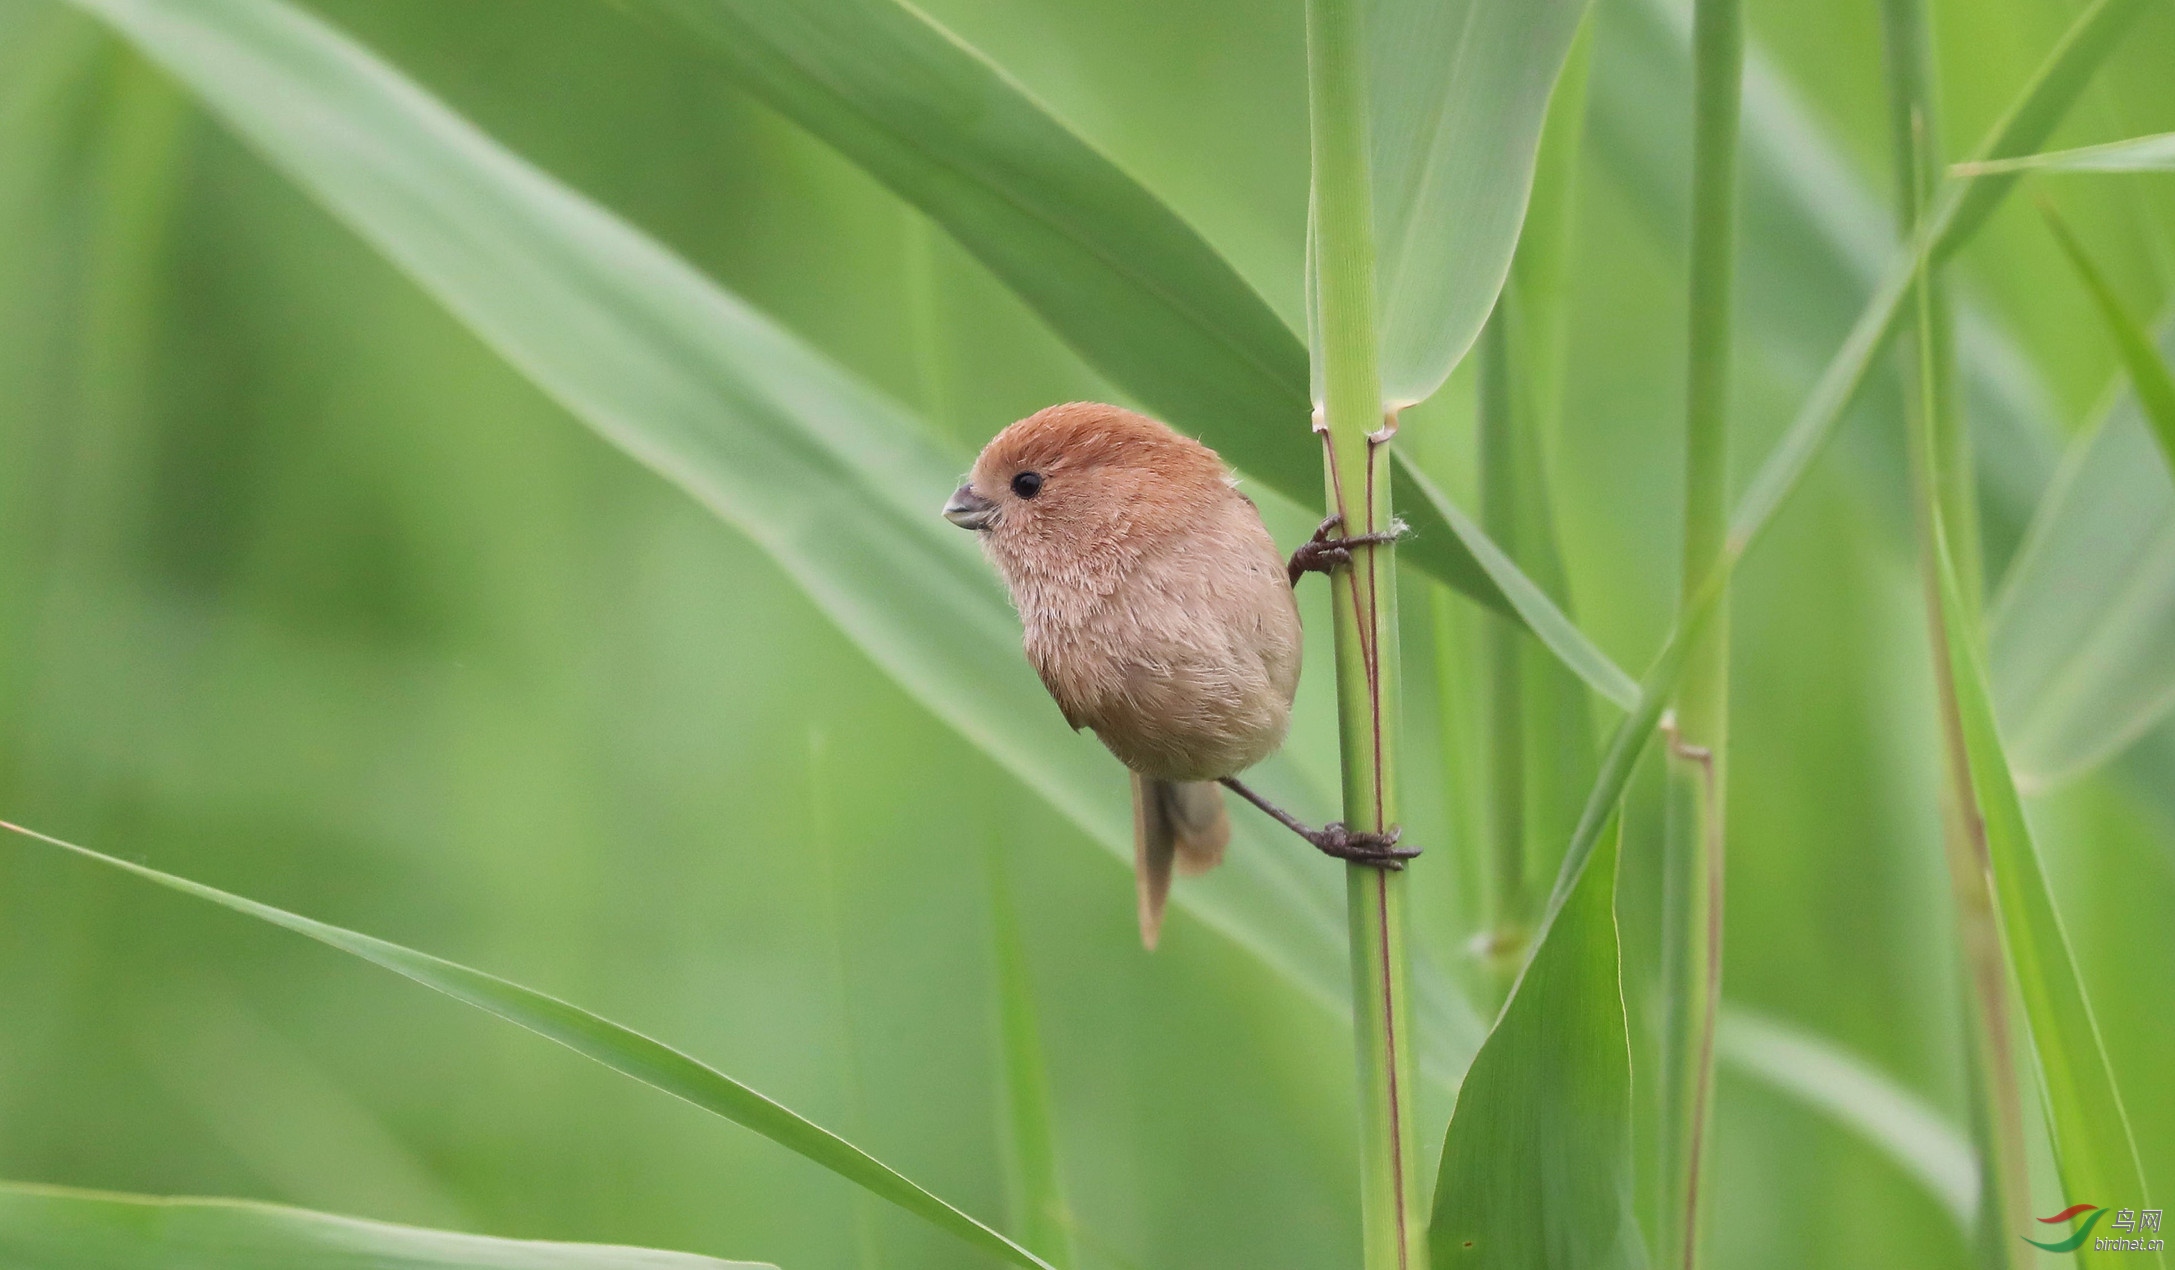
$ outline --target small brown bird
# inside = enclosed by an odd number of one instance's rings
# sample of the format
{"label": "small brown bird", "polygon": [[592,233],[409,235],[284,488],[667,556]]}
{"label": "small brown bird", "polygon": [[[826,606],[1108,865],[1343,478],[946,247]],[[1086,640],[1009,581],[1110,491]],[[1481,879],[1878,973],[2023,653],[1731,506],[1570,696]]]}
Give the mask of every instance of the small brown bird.
{"label": "small brown bird", "polygon": [[1107,404],[1071,403],[1049,407],[1004,429],[987,445],[943,512],[953,523],[981,533],[984,550],[1005,579],[1025,627],[1025,653],[1071,726],[1090,728],[1132,773],[1139,917],[1144,945],[1154,948],[1173,871],[1196,874],[1220,863],[1231,832],[1218,784],[1229,787],[1330,855],[1395,867],[1416,852],[1395,847],[1395,834],[1360,834],[1337,824],[1313,831],[1245,787],[1235,776],[1275,751],[1285,739],[1300,669],[1302,630],[1292,590],[1301,575],[1349,563],[1351,545],[1390,540],[1389,534],[1333,539],[1334,516],[1287,563],[1254,507],[1212,449],[1140,414]]}

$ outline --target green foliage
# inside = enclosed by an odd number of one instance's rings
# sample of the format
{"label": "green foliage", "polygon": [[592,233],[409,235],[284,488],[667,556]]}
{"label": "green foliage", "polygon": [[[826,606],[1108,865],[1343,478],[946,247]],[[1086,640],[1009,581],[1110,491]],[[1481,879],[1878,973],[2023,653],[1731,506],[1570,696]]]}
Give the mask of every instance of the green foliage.
{"label": "green foliage", "polygon": [[0,1253],[19,1270],[290,1270],[298,1266],[349,1266],[385,1270],[758,1270],[757,1264],[632,1248],[531,1242],[450,1233],[346,1218],[265,1204],[232,1201],[153,1199],[50,1187],[0,1184]]}
{"label": "green foliage", "polygon": [[[0,814],[594,1002],[851,1135],[967,1212],[1013,1212],[1019,1243],[1083,1267],[1350,1263],[1360,1238],[1337,870],[1243,814],[1226,869],[1183,884],[1164,951],[1144,959],[1131,936],[1122,772],[1059,722],[1017,654],[1015,625],[971,541],[930,514],[983,437],[1048,401],[1126,394],[1222,447],[1286,544],[1319,519],[1300,339],[1308,157],[1301,6],[983,0],[447,5],[431,0],[99,0],[125,38],[51,0],[0,0],[0,447]],[[1715,1265],[1964,1266],[1960,1025],[1935,806],[1941,771],[1886,343],[1916,267],[1880,196],[1893,162],[1870,14],[1749,4],[1734,440],[1751,476],[1730,541],[1732,867],[1710,1250]],[[1717,586],[1676,616],[1691,65],[1684,5],[1614,0],[1590,12],[1591,79],[1566,74],[1545,127],[1573,141],[1542,158],[1507,305],[1533,412],[1513,429],[1544,478],[1502,537],[1479,488],[1470,369],[1404,412],[1395,477],[1408,574],[1462,589],[1401,632],[1417,666],[1470,669],[1481,601],[1570,698],[1519,774],[1537,867],[1563,856],[1557,935],[1606,878],[1579,870],[1618,816],[1621,1020],[1592,992],[1560,1014],[1532,987],[1491,1038],[1470,857],[1471,684],[1408,682],[1400,817],[1427,854],[1406,876],[1421,1159],[1452,1116],[1546,1091],[1481,1062],[1537,1028],[1630,1036],[1633,1208],[1652,1214],[1659,795],[1644,749]],[[686,1106],[451,1006],[37,852],[0,855],[0,1175],[142,1193],[245,1195],[444,1228],[713,1251],[791,1265],[956,1266],[958,1239]],[[2104,1155],[2072,1121],[2120,1086],[2139,1194],[2031,1197],[2135,1206],[2175,1178],[2175,1094],[2164,1088],[2169,941],[2168,612],[2175,490],[2096,310],[2033,216],[2000,197],[2022,165],[1948,189],[1959,392],[1986,494],[1991,690],[2039,885],[2008,923],[2045,971],[2034,1033],[2073,1091],[2053,1110],[2065,1157]],[[1373,114],[1433,97],[1461,126],[1427,135],[1419,106],[1373,141],[1488,180],[1430,186],[1462,211],[1418,222],[1466,285],[1397,284],[1425,330],[1384,364],[1440,380],[1493,302],[1525,198],[1528,149],[1582,6],[1474,5],[1405,44],[1378,5],[1374,39]],[[1944,126],[1993,162],[2169,127],[2175,26],[2139,0],[2097,0],[2070,32],[2036,0],[1940,8]],[[2046,182],[2129,313],[2164,306],[2175,212],[2152,176]],[[1339,785],[1326,587],[1301,592],[1312,641],[1292,741],[1261,782],[1317,821]],[[1464,1189],[1479,1221],[1529,1214],[1503,1172]],[[812,727],[830,738],[813,832],[802,746]],[[1626,708],[1589,791],[1585,729]],[[1001,848],[1016,914],[991,909],[988,859]],[[1567,1243],[1613,1227],[1607,1212],[1548,1229]]]}
{"label": "green foliage", "polygon": [[1019,1265],[1049,1270],[1049,1265],[837,1136],[754,1090],[668,1046],[570,1004],[491,975],[367,935],[337,927],[1,822],[0,827],[196,898],[297,933],[381,967],[549,1039],[607,1067],[748,1128],[989,1253]]}
{"label": "green foliage", "polygon": [[1648,1262],[1633,1202],[1630,1112],[1630,1056],[1627,1048],[1613,906],[1617,855],[1612,842],[1603,848],[1562,910],[1545,930],[1501,1018],[1467,1073],[1445,1142],[1430,1229],[1432,1267],[1644,1268]]}

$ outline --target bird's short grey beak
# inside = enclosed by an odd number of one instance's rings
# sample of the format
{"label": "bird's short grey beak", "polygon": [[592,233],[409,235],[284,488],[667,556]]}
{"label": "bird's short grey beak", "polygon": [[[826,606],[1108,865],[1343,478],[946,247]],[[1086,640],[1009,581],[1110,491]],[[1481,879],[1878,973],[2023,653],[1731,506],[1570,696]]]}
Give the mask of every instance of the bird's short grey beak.
{"label": "bird's short grey beak", "polygon": [[977,531],[987,529],[997,510],[996,503],[980,495],[969,485],[962,485],[954,493],[943,509],[944,517],[959,527]]}

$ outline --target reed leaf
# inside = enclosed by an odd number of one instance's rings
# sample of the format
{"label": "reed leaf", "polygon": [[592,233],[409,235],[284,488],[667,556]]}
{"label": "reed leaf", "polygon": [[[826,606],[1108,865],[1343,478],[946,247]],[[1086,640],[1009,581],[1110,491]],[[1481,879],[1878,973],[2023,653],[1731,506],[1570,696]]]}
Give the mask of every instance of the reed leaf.
{"label": "reed leaf", "polygon": [[2042,791],[2075,779],[2117,754],[2175,709],[2175,480],[2175,382],[2165,357],[2175,350],[2175,329],[2157,347],[2065,225],[2049,207],[2048,222],[2110,331],[2132,387],[2077,443],[1999,594],[1991,619],[1993,682],[2015,778],[2028,791]]}
{"label": "reed leaf", "polygon": [[2163,133],[2085,147],[1954,165],[1952,172],[1960,178],[2038,171],[2131,173],[2175,171],[2175,133]]}
{"label": "reed leaf", "polygon": [[1368,7],[1368,34],[1371,153],[1383,391],[1393,409],[1431,398],[1472,344],[1503,286],[1522,227],[1549,103],[1588,0],[1384,0]]}
{"label": "reed leaf", "polygon": [[855,1146],[751,1088],[677,1050],[568,1003],[492,975],[386,941],[309,918],[2,821],[0,828],[171,890],[299,934],[383,968],[542,1036],[602,1065],[754,1131],[990,1255],[1020,1266],[1054,1270],[1026,1249],[959,1210]]}
{"label": "reed leaf", "polygon": [[1614,901],[1616,872],[1615,834],[1605,834],[1603,846],[1564,907],[1544,931],[1500,1019],[1466,1074],[1444,1145],[1429,1230],[1430,1265],[1435,1270],[1469,1267],[1510,1270],[1642,1270],[1649,1262],[1633,1206],[1630,1059],[1620,978]]}
{"label": "reed leaf", "polygon": [[1939,560],[1946,649],[1980,823],[2001,921],[2002,940],[2028,1018],[2064,1194],[2122,1196],[2118,1203],[2144,1203],[2148,1198],[2132,1132],[2067,935],[2048,887],[2044,866],[2004,753],[1976,634],[1944,542]]}
{"label": "reed leaf", "polygon": [[753,1263],[641,1248],[504,1239],[371,1221],[249,1201],[138,1196],[17,1183],[0,1183],[0,1259],[15,1270],[293,1270],[337,1267],[376,1270],[776,1270]]}
{"label": "reed leaf", "polygon": [[2090,295],[2113,340],[2144,417],[2160,447],[2162,456],[2171,476],[2175,476],[2175,377],[2141,324],[2133,317],[2088,253],[2050,203],[2042,202],[2041,211],[2061,248]]}
{"label": "reed leaf", "polygon": [[1881,1151],[1937,1201],[1963,1235],[1969,1235],[1977,1218],[1980,1170],[1969,1139],[1932,1106],[1877,1067],[1829,1039],[1743,1007],[1725,1007],[1717,1037],[1719,1061],[1731,1068],[1799,1101],[1844,1126]]}

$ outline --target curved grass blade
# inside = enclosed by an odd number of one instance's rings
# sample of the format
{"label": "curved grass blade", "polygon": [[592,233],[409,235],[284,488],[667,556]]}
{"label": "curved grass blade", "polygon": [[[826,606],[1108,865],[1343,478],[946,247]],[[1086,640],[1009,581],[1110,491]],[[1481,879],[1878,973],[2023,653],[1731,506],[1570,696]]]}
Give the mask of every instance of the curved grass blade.
{"label": "curved grass blade", "polygon": [[2175,708],[2175,484],[2175,378],[2168,370],[2167,352],[2175,347],[2175,329],[2156,347],[2059,216],[2047,207],[2048,223],[2110,329],[2134,390],[2079,446],[2051,490],[1993,612],[1992,664],[2000,716],[2018,781],[2027,791],[2046,789],[2083,773],[2122,750]]}
{"label": "curved grass blade", "polygon": [[0,1261],[17,1270],[295,1270],[299,1267],[367,1267],[371,1270],[776,1270],[753,1263],[641,1248],[503,1239],[384,1223],[250,1201],[133,1196],[30,1184],[0,1183]]}
{"label": "curved grass blade", "polygon": [[[2014,175],[1946,184],[1936,197],[1916,236],[1891,264],[1856,323],[1741,498],[1731,522],[1730,538],[1739,550],[1756,538],[1804,475],[1867,380],[1874,364],[1896,329],[1921,260],[1940,261],[1969,240],[2014,184]],[[2126,28],[2147,8],[2147,0],[2095,0],[2075,19],[2026,88],[1978,148],[1974,162],[2003,158],[2031,151],[2044,141],[2116,46]]]}
{"label": "curved grass blade", "polygon": [[[1939,491],[1938,459],[1923,458],[1916,463],[1934,570],[1933,623],[1946,726],[1955,735],[1967,774],[1964,823],[1972,858],[1982,862],[1994,895],[2001,945],[2029,1022],[2055,1157],[2066,1194],[2135,1195],[2146,1202],[2141,1159],[2061,918],[2054,903],[2001,739],[1981,648],[1982,626],[1975,600],[1961,582]],[[1939,417],[1938,380],[1922,369],[1921,455],[1930,455],[1932,422]],[[1928,268],[1922,263],[1915,279],[1919,323],[1926,325]],[[1922,365],[1930,356],[1930,346],[1920,344]]]}
{"label": "curved grass blade", "polygon": [[1320,501],[1319,460],[1308,424],[1306,352],[1295,334],[1221,256],[1172,210],[1050,113],[989,60],[917,11],[894,0],[617,0],[621,8],[694,34],[733,78],[924,211],[1010,287],[1092,365],[1151,409],[1192,430],[1278,490]]}
{"label": "curved grass blade", "polygon": [[1950,170],[1957,177],[1973,177],[2030,171],[2127,173],[2175,171],[2175,133],[2165,133],[2079,148],[1955,165]]}
{"label": "curved grass blade", "polygon": [[843,1139],[754,1090],[668,1046],[557,999],[488,974],[364,934],[334,926],[2,821],[3,829],[221,907],[297,933],[381,967],[545,1037],[607,1067],[744,1126],[990,1254],[1017,1265],[1051,1270],[1048,1264]]}
{"label": "curved grass blade", "polygon": [[1505,1270],[1635,1270],[1648,1264],[1632,1194],[1630,1052],[1620,983],[1614,902],[1615,848],[1612,839],[1539,942],[1499,1020],[1466,1075],[1445,1141],[1429,1231],[1431,1270],[1471,1267]]}
{"label": "curved grass blade", "polygon": [[1371,5],[1367,17],[1372,174],[1383,393],[1393,410],[1431,397],[1472,344],[1504,284],[1524,219],[1548,103],[1587,5],[1586,0],[1387,0]]}
{"label": "curved grass blade", "polygon": [[2175,378],[2139,322],[2133,317],[2084,248],[2050,203],[2042,201],[2041,210],[2050,228],[2100,312],[2115,343],[2144,416],[2158,442],[2171,476],[2175,476]]}
{"label": "curved grass blade", "polygon": [[[1676,625],[1640,683],[1639,704],[1618,725],[1604,753],[1601,769],[1567,848],[1549,904],[1550,921],[1567,900],[1617,804],[1683,670],[1690,643],[1717,609],[1735,566],[1797,486],[1866,381],[1873,364],[1895,330],[1918,268],[1930,257],[1961,244],[2007,190],[1982,181],[1966,197],[1955,183],[1945,187],[1913,242],[1899,255],[1781,440],[1763,462],[1732,516],[1727,548],[1697,597],[1682,607]],[[1981,156],[2001,156],[2031,149],[2055,126],[2143,6],[2143,0],[2096,0],[2075,20],[2021,96],[1981,146]]]}
{"label": "curved grass blade", "polygon": [[[618,0],[623,8],[694,33],[740,83],[920,208],[996,274],[1089,363],[1157,414],[1196,434],[1249,476],[1306,508],[1323,507],[1319,445],[1309,426],[1308,353],[1298,338],[1196,231],[977,52],[918,12],[893,0]],[[1524,208],[1540,121],[1583,0],[1548,0],[1548,21],[1531,24],[1523,6],[1503,0],[1468,0],[1482,20],[1461,46],[1475,65],[1454,84],[1418,83],[1442,98],[1423,105],[1492,121],[1412,136],[1416,189],[1405,201],[1416,255],[1430,268],[1457,266],[1474,281],[1453,298],[1432,272],[1405,293],[1415,313],[1453,302],[1478,326],[1502,281]],[[1491,608],[1529,624],[1536,600],[1554,616],[1534,633],[1579,673],[1582,650],[1560,641],[1569,621],[1522,574],[1516,599],[1503,585],[1508,556],[1475,559],[1473,532],[1454,531],[1433,508],[1414,507],[1403,559]],[[1446,328],[1432,343],[1461,351],[1471,338]],[[1439,79],[1439,61],[1409,67],[1414,76]],[[1426,28],[1456,44],[1458,33],[1431,19]]]}
{"label": "curved grass blade", "polygon": [[[1741,153],[1743,213],[1740,306],[1745,338],[1768,366],[1806,368],[1790,375],[1808,382],[1828,360],[1879,284],[1899,246],[1888,201],[1869,187],[1852,153],[1748,36],[1744,73]],[[1589,126],[1596,138],[1588,153],[1612,171],[1650,231],[1678,258],[1689,219],[1690,143],[1691,7],[1678,0],[1633,0],[1595,8],[1596,41]],[[1959,296],[1957,355],[1976,437],[1983,498],[1996,556],[2014,548],[2058,463],[2060,429],[2052,396],[2027,351],[2009,334],[2000,315]],[[1894,513],[1906,515],[1899,485],[1866,485],[1895,498]],[[1894,400],[1874,396],[1858,408],[1893,413]]]}
{"label": "curved grass blade", "polygon": [[[2115,757],[2175,709],[2175,493],[2136,398],[2126,393],[2107,417],[2075,443],[2073,455],[2056,479],[1990,611],[1991,667],[2005,744],[2018,781],[2028,794],[2052,789]],[[2161,346],[2175,352],[2175,328]]]}
{"label": "curved grass blade", "polygon": [[1864,1059],[1825,1038],[1740,1007],[1724,1007],[1717,1039],[1719,1057],[1734,1069],[1800,1101],[1849,1128],[1883,1152],[1936,1199],[1964,1234],[1972,1230],[1979,1198],[1978,1166],[1969,1140],[1930,1105]]}
{"label": "curved grass blade", "polygon": [[1976,829],[1992,876],[2001,922],[2002,941],[2027,1014],[2048,1110],[2049,1127],[2066,1195],[2147,1196],[2135,1141],[2100,1034],[2003,750],[1983,663],[1946,544],[1937,531],[1942,606],[1950,673],[1980,819]]}
{"label": "curved grass blade", "polygon": [[[1595,646],[1575,624],[1488,538],[1479,525],[1454,504],[1400,449],[1392,452],[1399,461],[1396,479],[1423,498],[1421,504],[1466,544],[1474,559],[1500,589],[1507,602],[1532,633],[1554,652],[1564,665],[1606,699],[1624,709],[1634,709],[1639,699],[1639,685]],[[1407,520],[1415,519],[1410,499],[1403,504]]]}
{"label": "curved grass blade", "polygon": [[2047,207],[2049,224],[2110,329],[2133,389],[2078,445],[2047,497],[1999,595],[1991,623],[1991,668],[2008,755],[2019,784],[2028,792],[2045,790],[2081,775],[2117,754],[2175,710],[2175,481],[2175,383],[2164,350],[2175,350],[2175,328],[2157,348],[2059,217]]}

